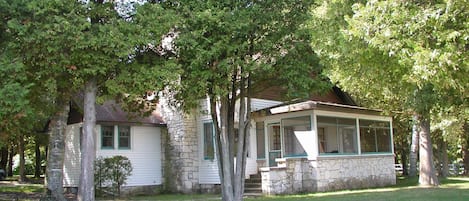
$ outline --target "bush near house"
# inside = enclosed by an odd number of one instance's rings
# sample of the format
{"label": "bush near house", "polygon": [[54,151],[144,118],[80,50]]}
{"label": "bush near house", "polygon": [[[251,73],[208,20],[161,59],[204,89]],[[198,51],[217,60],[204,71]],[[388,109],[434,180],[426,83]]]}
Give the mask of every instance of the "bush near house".
{"label": "bush near house", "polygon": [[95,187],[97,195],[101,194],[103,195],[108,194],[120,196],[121,194],[121,188],[125,183],[129,175],[130,176],[133,169],[130,161],[127,157],[119,155],[114,156],[106,158],[100,157],[95,160]]}

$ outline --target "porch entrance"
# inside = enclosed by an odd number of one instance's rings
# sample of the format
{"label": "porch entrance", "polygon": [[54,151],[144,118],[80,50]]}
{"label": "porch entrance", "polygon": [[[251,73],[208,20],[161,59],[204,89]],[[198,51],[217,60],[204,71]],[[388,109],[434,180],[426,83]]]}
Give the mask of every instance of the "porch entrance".
{"label": "porch entrance", "polygon": [[268,135],[268,142],[269,140],[268,148],[269,152],[268,153],[268,163],[269,167],[277,166],[277,162],[274,160],[282,157],[281,148],[281,138],[280,127],[280,123],[275,123],[273,124],[268,125],[267,131]]}

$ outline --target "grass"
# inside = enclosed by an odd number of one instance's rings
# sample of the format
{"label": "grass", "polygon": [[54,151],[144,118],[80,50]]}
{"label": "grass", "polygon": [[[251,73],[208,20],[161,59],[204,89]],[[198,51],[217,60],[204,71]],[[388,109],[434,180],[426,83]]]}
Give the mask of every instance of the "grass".
{"label": "grass", "polygon": [[[399,178],[396,185],[391,187],[356,190],[348,190],[332,192],[316,193],[291,195],[277,196],[247,197],[245,201],[464,201],[469,200],[469,177],[455,177],[442,180],[440,187],[419,187],[417,178],[410,179],[404,178]],[[219,195],[207,194],[182,195],[176,194],[166,194],[168,195],[144,196],[138,196],[113,200],[137,200],[190,201],[221,200]],[[45,191],[43,185],[39,184],[20,184],[16,185],[0,185],[0,195],[3,193],[36,193]]]}
{"label": "grass", "polygon": [[8,186],[4,186],[0,185],[0,193],[40,193],[44,192],[44,185],[38,184],[21,184],[23,185]]}
{"label": "grass", "polygon": [[417,186],[419,180],[415,179],[406,179],[400,178],[396,186],[381,188],[357,190],[349,190],[333,192],[307,194],[299,195],[277,196],[273,196],[250,199],[245,199],[248,201],[285,201],[346,201],[464,201],[469,200],[469,178],[451,178],[443,180],[441,185],[438,187],[421,187]]}
{"label": "grass", "polygon": [[44,189],[43,180],[39,179],[39,180],[31,178],[28,178],[28,182],[23,184],[17,183],[18,177],[7,177],[9,178],[5,178],[2,182],[7,182],[10,184],[6,185],[2,185],[0,182],[0,193],[40,193],[44,192]]}
{"label": "grass", "polygon": [[[418,178],[414,178],[410,179],[406,178],[398,178],[397,184],[394,186],[382,188],[355,190],[348,190],[332,192],[316,193],[291,195],[277,196],[267,196],[251,198],[246,198],[245,201],[465,201],[469,200],[469,178],[450,178],[442,180],[440,187],[418,187]],[[124,200],[163,200],[186,201],[221,200],[219,195],[159,195],[155,196],[142,196],[129,198]]]}

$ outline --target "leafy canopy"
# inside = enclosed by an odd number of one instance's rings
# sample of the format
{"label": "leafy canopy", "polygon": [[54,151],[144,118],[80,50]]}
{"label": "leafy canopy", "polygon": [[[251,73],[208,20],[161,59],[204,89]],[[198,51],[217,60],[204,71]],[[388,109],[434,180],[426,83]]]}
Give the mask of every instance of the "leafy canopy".
{"label": "leafy canopy", "polygon": [[[174,9],[179,14],[181,21],[176,30],[178,35],[175,44],[177,48],[178,61],[183,69],[177,96],[179,100],[184,100],[184,106],[193,107],[197,105],[197,100],[204,99],[208,93],[216,97],[223,97],[240,87],[240,77],[248,77],[252,82],[253,92],[261,90],[268,86],[275,85],[288,89],[287,97],[307,97],[312,90],[320,90],[324,84],[319,74],[320,68],[316,57],[310,46],[310,36],[304,22],[310,18],[307,12],[312,1],[303,1],[283,0],[279,1],[207,1],[202,3],[198,1],[187,2],[169,1],[165,2],[164,7]],[[314,74],[316,79],[311,79]]]}
{"label": "leafy canopy", "polygon": [[[8,30],[16,37],[12,48],[31,73],[32,81],[37,82],[39,87],[47,88],[53,97],[67,97],[80,91],[87,80],[94,78],[98,79],[100,101],[116,97],[122,101],[132,101],[144,95],[146,90],[158,90],[177,77],[177,71],[169,61],[172,55],[164,55],[151,49],[150,47],[159,45],[163,36],[168,33],[173,25],[173,13],[163,10],[159,4],[127,5],[122,10],[116,9],[117,5],[110,1],[93,1],[85,2],[73,0],[48,0],[46,1],[30,1],[25,4],[25,8],[29,14],[10,18],[8,22]],[[129,108],[136,104],[128,104]]]}
{"label": "leafy canopy", "polygon": [[314,18],[311,22],[313,35],[313,46],[319,53],[323,62],[331,67],[327,74],[335,81],[339,83],[345,90],[357,94],[364,99],[370,100],[379,106],[391,110],[403,108],[420,111],[428,111],[456,104],[460,105],[464,103],[469,82],[462,77],[468,74],[467,52],[469,36],[468,31],[468,8],[465,1],[437,1],[427,2],[405,1],[362,1],[358,2],[342,0],[343,1],[324,2],[313,9]]}

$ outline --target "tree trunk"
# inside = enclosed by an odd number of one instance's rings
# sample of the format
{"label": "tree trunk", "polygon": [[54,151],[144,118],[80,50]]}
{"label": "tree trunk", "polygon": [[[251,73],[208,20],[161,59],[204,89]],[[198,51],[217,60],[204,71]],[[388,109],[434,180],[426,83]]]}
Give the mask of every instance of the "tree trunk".
{"label": "tree trunk", "polygon": [[250,87],[249,78],[242,78],[240,85],[240,93],[239,97],[240,102],[239,107],[239,114],[238,112],[239,119],[238,123],[239,127],[239,134],[238,139],[236,160],[237,160],[235,172],[234,189],[234,200],[239,201],[243,200],[244,190],[245,177],[245,173],[249,143],[250,120],[251,100],[249,94],[250,93],[249,88]]}
{"label": "tree trunk", "polygon": [[[461,147],[463,163],[465,168],[463,174],[467,176],[469,175],[469,125],[466,121],[463,128],[464,128],[462,135],[461,133]],[[457,173],[459,173],[459,170],[457,170]],[[458,166],[459,168],[459,165]]]}
{"label": "tree trunk", "polygon": [[8,146],[6,143],[0,150],[0,169],[6,170],[7,169],[8,157]]}
{"label": "tree trunk", "polygon": [[415,115],[414,114],[413,120],[412,133],[412,137],[410,150],[409,163],[410,163],[409,170],[409,177],[415,177],[417,174],[417,165],[419,142],[419,134],[417,118],[419,118]]}
{"label": "tree trunk", "polygon": [[8,159],[8,166],[6,171],[7,176],[11,177],[12,175],[13,177],[13,158],[16,153],[15,154],[14,148],[14,144],[13,146],[11,143],[10,148]]}
{"label": "tree trunk", "polygon": [[25,155],[24,153],[25,149],[24,134],[20,133],[19,136],[18,152],[19,154],[19,176],[18,180],[21,184],[21,182],[26,182],[25,167]]}
{"label": "tree trunk", "polygon": [[64,196],[63,187],[63,168],[65,148],[65,131],[67,124],[68,115],[70,110],[70,106],[69,101],[58,99],[57,104],[59,107],[59,111],[54,115],[49,124],[49,146],[50,148],[47,153],[46,182],[47,189],[47,193],[52,199],[62,201],[60,200],[65,200]]}
{"label": "tree trunk", "polygon": [[405,175],[409,175],[408,169],[407,156],[408,152],[407,154],[405,151],[402,151],[401,158],[402,165],[403,169],[403,173],[401,174]]}
{"label": "tree trunk", "polygon": [[219,153],[220,157],[219,159],[222,164],[221,169],[222,173],[221,177],[223,177],[223,187],[222,189],[223,193],[224,201],[233,201],[234,199],[233,174],[234,160],[231,154],[230,145],[230,139],[228,131],[228,106],[229,106],[227,98],[223,98],[220,102],[220,117],[221,115],[220,122],[220,143],[221,153]]}
{"label": "tree trunk", "polygon": [[[219,115],[217,112],[216,101],[211,101],[211,107],[212,115],[212,119],[215,126],[215,136],[217,148],[217,159],[222,190],[222,200],[227,201],[239,201],[243,199],[244,184],[244,172],[246,161],[246,156],[247,150],[246,143],[247,139],[246,131],[250,128],[240,124],[239,130],[237,148],[236,169],[234,159],[233,150],[229,150],[234,148],[232,145],[234,140],[233,133],[228,131],[233,130],[227,127],[234,126],[229,121],[233,114],[228,110],[230,101],[226,99],[219,100]],[[212,96],[210,100],[214,100]]]}
{"label": "tree trunk", "polygon": [[41,174],[41,160],[40,143],[39,137],[37,134],[35,137],[35,166],[34,177],[37,179],[39,179]]}
{"label": "tree trunk", "polygon": [[436,173],[433,160],[433,150],[430,133],[430,126],[429,117],[417,116],[418,120],[419,130],[420,145],[419,150],[420,168],[419,177],[419,184],[423,186],[435,186],[439,185],[439,182]]}
{"label": "tree trunk", "polygon": [[95,138],[96,114],[96,108],[95,108],[97,89],[97,84],[95,79],[91,79],[86,82],[85,86],[84,103],[84,113],[83,134],[82,143],[81,166],[80,184],[79,187],[78,196],[77,197],[79,201],[95,201],[94,176],[94,161],[96,156],[95,143],[94,136]]}
{"label": "tree trunk", "polygon": [[[448,160],[448,148],[446,140],[442,139],[441,148],[441,164],[442,162],[441,168],[441,172],[440,176],[444,178],[448,177],[449,173]],[[443,136],[442,138],[444,138]]]}

